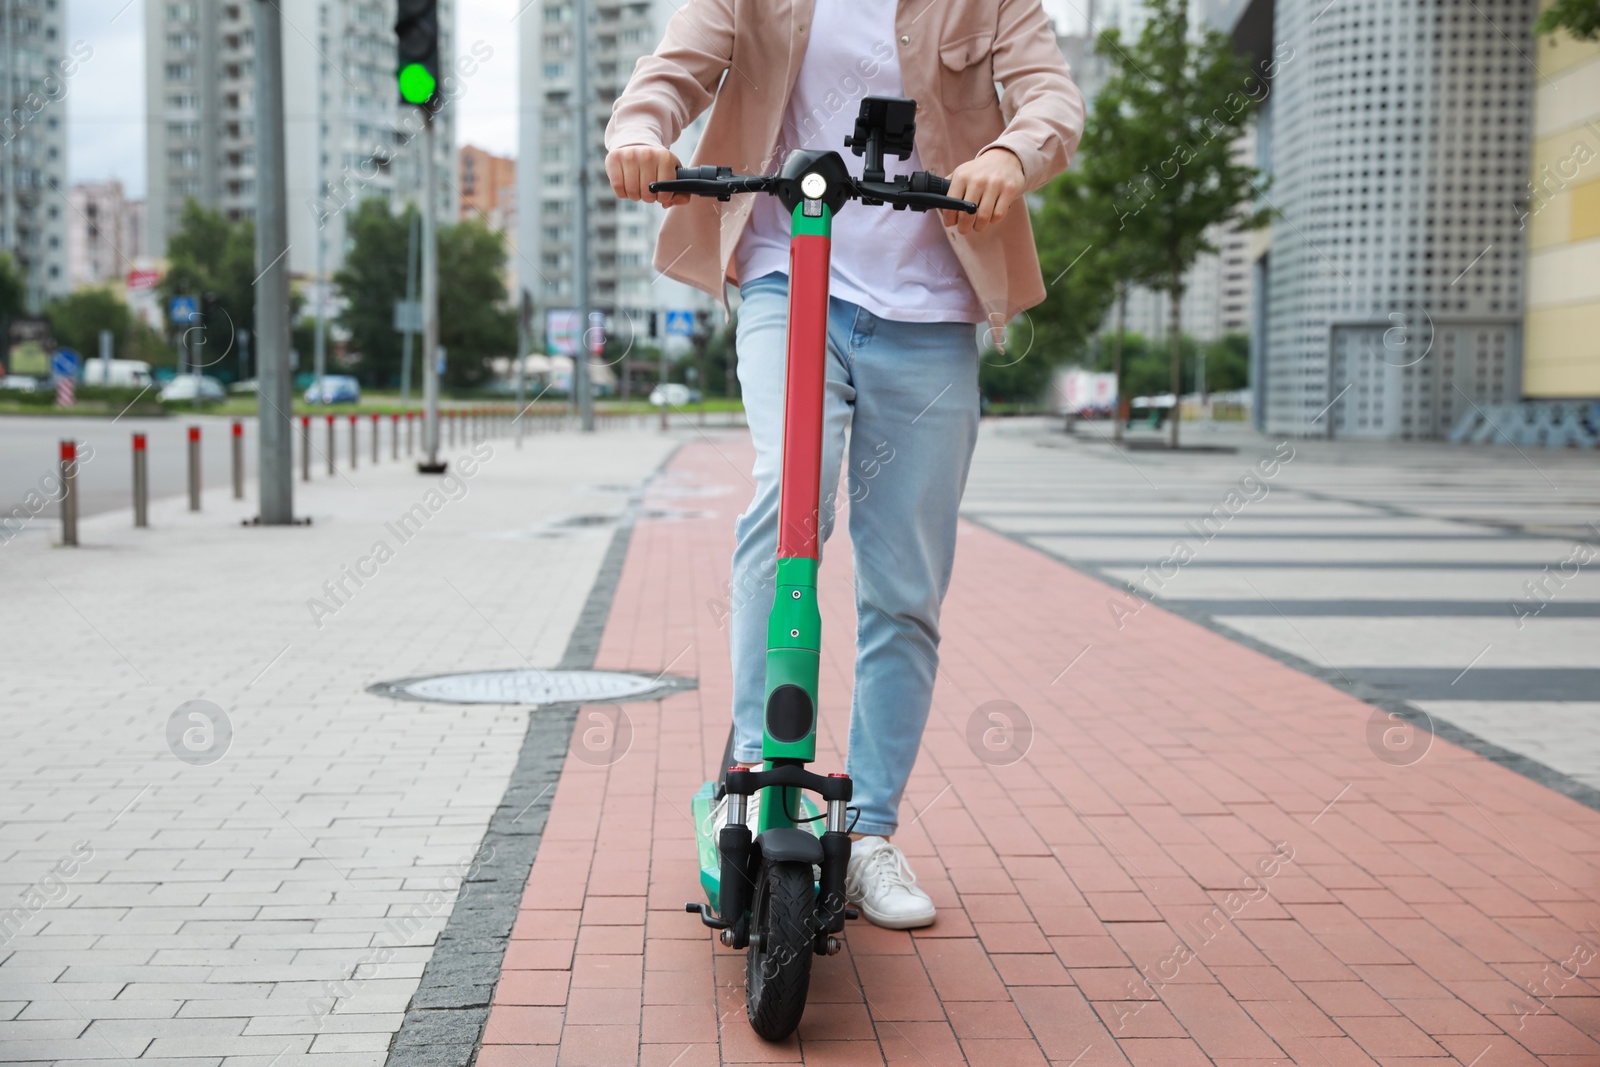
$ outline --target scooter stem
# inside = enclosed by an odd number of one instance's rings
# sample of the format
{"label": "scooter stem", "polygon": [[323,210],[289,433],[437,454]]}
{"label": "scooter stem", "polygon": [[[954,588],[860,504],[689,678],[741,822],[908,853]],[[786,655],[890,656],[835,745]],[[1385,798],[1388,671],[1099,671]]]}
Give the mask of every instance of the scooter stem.
{"label": "scooter stem", "polygon": [[[831,209],[816,199],[795,204],[792,217],[786,384],[775,600],[769,619],[763,758],[808,761],[815,759],[820,622],[816,594],[820,533],[819,513],[825,382],[829,268],[831,249]],[[761,808],[760,829],[791,824],[792,791],[784,804],[764,803]]]}

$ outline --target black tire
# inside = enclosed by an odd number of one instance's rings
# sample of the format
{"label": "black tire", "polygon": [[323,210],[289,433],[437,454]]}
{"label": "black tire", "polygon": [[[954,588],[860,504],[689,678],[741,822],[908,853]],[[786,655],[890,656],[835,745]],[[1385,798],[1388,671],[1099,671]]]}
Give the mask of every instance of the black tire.
{"label": "black tire", "polygon": [[747,951],[747,1015],[754,1032],[767,1041],[782,1041],[791,1035],[798,1026],[805,1007],[814,948],[812,917],[816,902],[811,864],[798,862],[762,862],[757,876],[751,910],[751,929],[761,939]]}

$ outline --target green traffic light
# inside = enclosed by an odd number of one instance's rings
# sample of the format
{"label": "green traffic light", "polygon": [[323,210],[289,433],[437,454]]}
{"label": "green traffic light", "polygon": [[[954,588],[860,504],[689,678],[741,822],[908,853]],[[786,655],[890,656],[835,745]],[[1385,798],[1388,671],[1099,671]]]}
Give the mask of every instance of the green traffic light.
{"label": "green traffic light", "polygon": [[398,77],[400,94],[405,101],[418,106],[425,105],[434,95],[437,87],[435,77],[421,63],[411,63],[400,69]]}

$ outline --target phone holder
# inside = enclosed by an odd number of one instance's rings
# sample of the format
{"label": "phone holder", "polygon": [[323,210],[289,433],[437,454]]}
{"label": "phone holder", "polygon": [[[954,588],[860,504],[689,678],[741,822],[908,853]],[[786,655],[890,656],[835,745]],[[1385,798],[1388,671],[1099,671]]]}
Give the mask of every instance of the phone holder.
{"label": "phone holder", "polygon": [[914,142],[916,102],[911,99],[883,97],[867,97],[862,100],[853,135],[845,137],[845,145],[857,155],[865,155],[863,181],[886,181],[883,163],[886,152],[904,160],[911,154]]}

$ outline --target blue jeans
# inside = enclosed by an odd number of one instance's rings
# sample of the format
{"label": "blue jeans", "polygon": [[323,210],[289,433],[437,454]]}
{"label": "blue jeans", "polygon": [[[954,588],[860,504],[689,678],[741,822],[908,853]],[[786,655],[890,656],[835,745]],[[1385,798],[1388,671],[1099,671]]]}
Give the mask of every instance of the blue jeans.
{"label": "blue jeans", "polygon": [[[951,577],[959,507],[975,442],[979,416],[976,329],[969,323],[910,323],[884,320],[848,301],[830,297],[822,468],[821,536],[826,539],[832,530],[841,460],[848,447],[849,530],[854,552],[857,618],[855,683],[848,736],[848,772],[854,780],[855,831],[886,835],[897,829],[898,809],[928,719],[938,658],[940,608]],[[744,284],[737,328],[738,374],[756,453],[754,499],[737,521],[730,598],[736,758],[747,763],[761,760],[767,618],[773,602],[784,408],[788,277],[774,272]]]}

